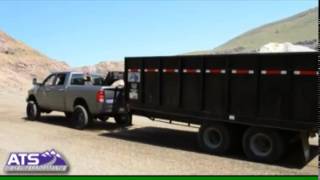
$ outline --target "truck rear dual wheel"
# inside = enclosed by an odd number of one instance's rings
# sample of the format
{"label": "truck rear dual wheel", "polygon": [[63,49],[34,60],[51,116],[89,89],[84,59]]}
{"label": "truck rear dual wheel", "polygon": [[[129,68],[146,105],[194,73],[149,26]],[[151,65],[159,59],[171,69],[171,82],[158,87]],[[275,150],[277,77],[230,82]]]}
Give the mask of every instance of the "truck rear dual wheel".
{"label": "truck rear dual wheel", "polygon": [[80,105],[76,105],[72,114],[72,126],[77,129],[83,129],[87,127],[91,121],[91,117],[87,110],[84,106]]}
{"label": "truck rear dual wheel", "polygon": [[26,109],[27,119],[30,120],[36,120],[40,119],[41,113],[39,108],[36,102],[34,101],[28,101]]}
{"label": "truck rear dual wheel", "polygon": [[270,163],[275,162],[281,158],[284,153],[285,149],[285,146],[283,138],[278,131],[269,129],[265,129],[252,127],[248,129],[247,129],[243,137],[243,141],[242,143],[244,152],[249,159],[256,161],[264,162],[268,162]]}
{"label": "truck rear dual wheel", "polygon": [[198,139],[200,147],[205,151],[209,153],[218,154],[226,153],[230,151],[232,148],[236,146],[239,141],[238,140],[237,131],[233,130],[233,128],[224,124],[222,124],[216,123],[218,124],[202,125],[201,127],[198,134]]}

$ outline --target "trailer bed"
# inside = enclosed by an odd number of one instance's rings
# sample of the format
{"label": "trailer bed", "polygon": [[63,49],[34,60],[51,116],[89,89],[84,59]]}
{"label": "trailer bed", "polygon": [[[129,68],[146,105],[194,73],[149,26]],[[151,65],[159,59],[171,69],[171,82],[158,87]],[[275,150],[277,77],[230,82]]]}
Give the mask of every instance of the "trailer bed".
{"label": "trailer bed", "polygon": [[316,127],[317,85],[317,52],[298,52],[296,53],[237,54],[221,55],[170,56],[146,57],[131,57],[125,58],[125,69],[126,99],[133,114],[157,118],[161,118],[197,124],[201,124],[205,121],[217,121],[263,127],[268,127],[298,131],[315,131]]}

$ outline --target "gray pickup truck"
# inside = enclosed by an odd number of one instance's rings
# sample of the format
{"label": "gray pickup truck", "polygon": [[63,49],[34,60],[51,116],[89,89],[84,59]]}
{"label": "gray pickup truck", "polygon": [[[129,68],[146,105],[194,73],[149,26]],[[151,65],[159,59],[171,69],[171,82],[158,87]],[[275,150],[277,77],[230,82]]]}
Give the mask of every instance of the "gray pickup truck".
{"label": "gray pickup truck", "polygon": [[35,78],[33,82],[34,87],[28,92],[26,113],[29,120],[34,120],[39,119],[42,113],[49,113],[52,111],[57,111],[64,112],[66,117],[71,120],[73,128],[82,129],[89,125],[94,118],[105,120],[113,116],[117,124],[127,125],[131,124],[131,116],[125,104],[123,86],[119,85],[115,86],[110,85],[110,76],[105,79],[98,75],[90,75],[79,72],[58,72],[50,74],[42,83],[37,83]]}

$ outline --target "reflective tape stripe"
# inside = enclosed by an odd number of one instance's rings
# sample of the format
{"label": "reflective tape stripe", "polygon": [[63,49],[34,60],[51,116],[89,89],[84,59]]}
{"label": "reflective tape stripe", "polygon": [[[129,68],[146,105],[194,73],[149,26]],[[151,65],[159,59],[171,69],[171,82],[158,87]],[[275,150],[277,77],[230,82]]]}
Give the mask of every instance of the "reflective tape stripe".
{"label": "reflective tape stripe", "polygon": [[140,72],[142,70],[138,69],[128,69],[128,72]]}
{"label": "reflective tape stripe", "polygon": [[297,76],[315,76],[319,75],[319,72],[312,70],[294,70],[293,74]]}
{"label": "reflective tape stripe", "polygon": [[144,72],[159,72],[159,70],[157,69],[153,69],[147,68],[149,69],[144,69]]}
{"label": "reflective tape stripe", "polygon": [[250,75],[254,74],[254,70],[246,69],[232,69],[231,72],[233,74],[245,75],[249,75],[250,73]]}
{"label": "reflective tape stripe", "polygon": [[225,74],[226,72],[226,70],[224,69],[206,69],[205,73],[206,72],[208,74]]}
{"label": "reflective tape stripe", "polygon": [[183,73],[201,73],[201,70],[199,69],[183,69]]}
{"label": "reflective tape stripe", "polygon": [[180,71],[177,69],[163,69],[162,72],[165,73],[177,73]]}
{"label": "reflective tape stripe", "polygon": [[261,70],[261,74],[264,75],[287,75],[287,70],[279,70],[273,69],[270,69],[266,70]]}

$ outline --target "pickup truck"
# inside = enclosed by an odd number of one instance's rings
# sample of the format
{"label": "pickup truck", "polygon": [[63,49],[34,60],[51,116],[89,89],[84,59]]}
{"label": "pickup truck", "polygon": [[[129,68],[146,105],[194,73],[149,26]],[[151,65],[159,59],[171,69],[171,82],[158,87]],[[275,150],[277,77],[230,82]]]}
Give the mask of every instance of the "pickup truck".
{"label": "pickup truck", "polygon": [[26,112],[28,120],[35,120],[39,119],[42,113],[49,113],[52,111],[57,111],[64,112],[67,119],[70,119],[74,128],[79,129],[83,129],[91,124],[92,120],[95,118],[105,120],[113,116],[117,124],[126,125],[131,124],[131,116],[125,104],[124,94],[123,89],[125,84],[115,86],[111,85],[113,76],[109,76],[105,79],[99,75],[91,74],[91,75],[80,72],[58,72],[50,74],[42,83],[37,83],[36,79],[33,80],[33,88],[28,92]]}

